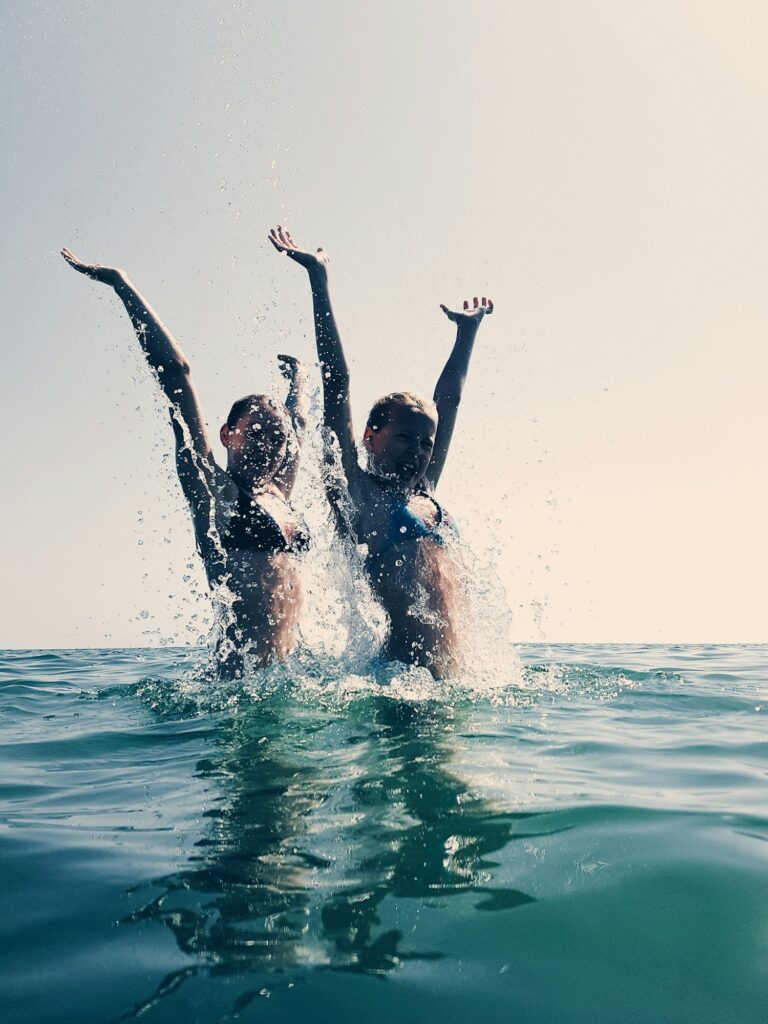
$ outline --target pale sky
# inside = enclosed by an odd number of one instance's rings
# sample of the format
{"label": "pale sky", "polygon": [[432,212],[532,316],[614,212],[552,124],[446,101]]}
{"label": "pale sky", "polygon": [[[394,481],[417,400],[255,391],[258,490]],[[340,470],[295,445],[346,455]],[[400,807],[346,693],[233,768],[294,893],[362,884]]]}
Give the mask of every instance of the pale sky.
{"label": "pale sky", "polygon": [[2,418],[4,499],[0,519],[8,604],[0,628],[0,646],[34,648],[189,642],[200,605],[188,595],[201,580],[187,514],[169,463],[171,432],[126,316],[113,293],[71,272],[57,253],[66,244],[81,258],[123,266],[172,330],[189,358],[212,433],[242,393],[280,388],[274,356],[287,349],[311,364],[314,357],[307,280],[265,241],[270,225],[287,223],[298,242],[330,252],[335,302],[353,372],[354,409],[361,429],[370,402],[391,389],[430,392],[454,338],[437,305],[487,293],[498,308],[480,332],[452,454],[438,494],[479,554],[496,547],[516,641],[765,641],[766,637],[766,459],[768,164],[768,8],[760,2],[585,0],[540,2],[206,2],[44,2],[4,7],[1,25],[4,217]]}

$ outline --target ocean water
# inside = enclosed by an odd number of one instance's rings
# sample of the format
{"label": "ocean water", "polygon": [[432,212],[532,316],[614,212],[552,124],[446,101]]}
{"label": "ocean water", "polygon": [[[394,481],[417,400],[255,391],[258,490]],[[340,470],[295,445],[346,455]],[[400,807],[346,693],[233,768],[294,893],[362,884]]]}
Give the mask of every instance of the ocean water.
{"label": "ocean water", "polygon": [[27,1022],[347,1022],[513,1022],[608,1024],[766,1024],[768,1011],[768,646],[524,646],[493,685],[447,686],[382,665],[343,677],[305,661],[225,689],[201,677],[198,650],[13,651],[0,655],[0,951],[0,1004],[4,1024]]}

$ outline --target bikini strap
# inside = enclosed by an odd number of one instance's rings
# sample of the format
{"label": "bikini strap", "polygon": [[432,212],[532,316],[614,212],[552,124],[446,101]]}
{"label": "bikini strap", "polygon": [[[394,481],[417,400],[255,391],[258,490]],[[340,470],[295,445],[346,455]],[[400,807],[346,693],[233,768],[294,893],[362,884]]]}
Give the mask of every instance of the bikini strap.
{"label": "bikini strap", "polygon": [[434,495],[424,488],[415,491],[414,494],[428,498],[432,502],[435,507],[437,515],[435,527],[439,527],[444,522],[444,515],[442,507]]}

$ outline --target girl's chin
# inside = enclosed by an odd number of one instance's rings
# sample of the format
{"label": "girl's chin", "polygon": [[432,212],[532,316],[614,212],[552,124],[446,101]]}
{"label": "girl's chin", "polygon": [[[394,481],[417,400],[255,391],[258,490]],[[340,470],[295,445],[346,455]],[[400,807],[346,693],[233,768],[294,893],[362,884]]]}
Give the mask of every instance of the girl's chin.
{"label": "girl's chin", "polygon": [[395,466],[384,466],[380,464],[371,463],[370,468],[373,473],[382,480],[387,480],[402,486],[415,486],[421,479],[417,469]]}

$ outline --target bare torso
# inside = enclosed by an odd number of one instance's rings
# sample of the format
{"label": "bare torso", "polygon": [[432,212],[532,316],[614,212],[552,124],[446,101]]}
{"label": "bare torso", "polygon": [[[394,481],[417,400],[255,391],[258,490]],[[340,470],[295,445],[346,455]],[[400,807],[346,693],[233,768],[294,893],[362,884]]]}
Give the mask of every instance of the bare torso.
{"label": "bare torso", "polygon": [[228,575],[226,583],[234,599],[232,607],[239,644],[251,655],[259,666],[275,660],[284,660],[295,645],[303,598],[299,560],[295,554],[284,552],[272,553],[234,549],[228,552]]}
{"label": "bare torso", "polygon": [[224,643],[236,651],[238,656],[226,659],[240,662],[242,654],[248,654],[257,666],[284,659],[295,645],[303,600],[299,554],[307,547],[308,538],[298,518],[284,498],[274,491],[267,490],[246,500],[230,476],[218,469],[212,505],[213,514],[206,522],[195,516],[196,534],[211,588],[230,606]]}
{"label": "bare torso", "polygon": [[404,662],[426,666],[438,677],[455,674],[462,662],[459,621],[462,587],[458,568],[446,540],[451,528],[443,511],[434,499],[426,493],[407,493],[390,487],[362,470],[351,493],[355,507],[353,526],[358,543],[368,547],[365,568],[373,589],[389,616],[390,629],[386,645],[387,656]]}

